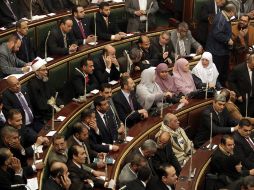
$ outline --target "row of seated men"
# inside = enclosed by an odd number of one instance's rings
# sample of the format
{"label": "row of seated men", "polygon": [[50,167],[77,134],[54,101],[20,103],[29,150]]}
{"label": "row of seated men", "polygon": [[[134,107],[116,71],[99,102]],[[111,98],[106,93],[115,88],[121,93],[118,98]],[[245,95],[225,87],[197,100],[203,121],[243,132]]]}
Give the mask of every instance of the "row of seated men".
{"label": "row of seated men", "polygon": [[[53,137],[53,148],[47,160],[50,166],[50,176],[45,184],[45,189],[51,188],[52,189],[83,189],[97,187],[107,187],[108,183],[95,178],[96,177],[105,175],[105,173],[97,170],[106,166],[103,162],[105,153],[118,150],[118,146],[113,144],[114,135],[120,138],[123,131],[120,123],[118,129],[113,127],[112,123],[116,122],[117,118],[113,118],[115,114],[106,97],[108,93],[104,92],[94,100],[95,110],[89,109],[85,110],[81,115],[81,120],[72,126],[70,135],[66,141],[64,136],[58,134]],[[134,150],[126,160],[126,164],[123,168],[119,176],[119,180],[120,186],[126,185],[128,189],[152,189],[156,187],[158,189],[173,189],[175,185],[182,166],[187,162],[193,150],[193,145],[181,126],[175,114],[167,113],[164,118],[159,132],[155,136],[155,141],[148,140]],[[201,117],[203,122],[198,133],[205,130],[209,133],[210,117],[211,109],[213,116],[213,129],[214,134],[233,133],[233,137],[229,135],[223,136],[219,147],[214,154],[211,165],[213,173],[218,174],[218,179],[217,183],[223,187],[238,179],[242,176],[253,175],[253,130],[249,119],[241,119],[237,127],[233,129],[226,125],[231,122],[234,126],[236,123],[225,107],[226,103],[226,99],[223,93],[214,98],[213,104],[204,110]],[[22,125],[22,114],[17,110],[11,110],[9,116],[6,126],[1,129],[1,138],[2,142],[0,154],[3,159],[1,167],[1,188],[7,188],[12,184],[25,182],[19,176],[28,177],[32,172],[35,166],[35,171],[42,168],[43,164],[27,165],[26,160],[29,156],[28,149],[33,150],[30,143],[35,143],[35,146],[42,144],[46,146],[48,142],[45,137],[31,138],[32,133],[29,129]],[[98,162],[94,163],[91,161],[96,157],[100,158]],[[222,125],[218,125],[217,112],[220,119]],[[13,178],[13,169],[17,178]],[[101,114],[104,112],[105,117]],[[23,156],[22,151],[25,152]]]}
{"label": "row of seated men", "polygon": [[[140,120],[147,118],[147,110],[156,105],[147,105],[146,99],[140,102],[139,98],[135,99],[135,95],[129,96],[134,93],[134,81],[128,76],[123,76],[121,79],[121,91],[114,96],[111,101],[111,86],[105,87],[101,89],[101,95],[94,99],[94,106],[97,112],[94,116],[99,123],[94,126],[95,122],[88,119],[86,125],[91,129],[95,128],[95,131],[99,131],[99,136],[95,137],[91,135],[90,141],[93,141],[89,144],[95,151],[102,152],[108,152],[109,150],[118,151],[118,146],[113,144],[118,138],[118,132],[121,136],[123,132],[123,123],[127,117],[127,124],[129,127]],[[238,130],[237,122],[242,116],[238,109],[233,106],[235,109],[230,112],[235,119],[234,121],[229,117],[227,109],[224,109],[226,99],[224,95],[220,97],[216,97],[213,106],[209,107],[203,114],[202,121],[202,126],[195,137],[194,142],[197,147],[202,145],[209,137],[210,112],[213,112],[213,131],[214,135],[220,133],[230,133]],[[157,90],[158,94],[160,86],[169,89],[177,85],[167,72],[168,72],[168,68],[166,64],[159,64],[158,69],[162,66],[164,66],[157,78],[166,74],[165,80],[155,82],[152,80],[142,83],[145,77],[143,73],[148,73],[148,77],[156,79],[154,68],[145,69],[141,75],[140,93],[150,90],[151,94],[147,94],[148,97],[156,103],[156,98],[152,98],[148,96],[155,95],[152,90]],[[47,77],[47,72],[45,63],[41,62],[36,62],[33,66],[37,76],[36,78],[31,80],[31,84],[35,84],[33,91],[38,94],[34,101],[50,108],[47,104],[47,100],[50,99],[49,87],[46,79]],[[16,89],[17,94],[20,94],[20,85],[18,80],[14,77],[9,77],[7,80],[11,85],[8,93],[12,93],[14,94],[14,98],[19,101],[18,105],[20,110],[23,111],[23,117],[27,126],[22,126],[26,129],[32,130],[31,122],[27,123],[30,119],[31,109],[27,111],[28,103],[24,103],[25,99],[20,97],[10,90]],[[176,61],[176,67],[175,71],[179,71],[175,75],[181,75],[185,82],[191,79],[186,80],[186,75],[191,76],[188,66],[188,61],[182,58]],[[234,94],[227,90],[223,93],[227,94],[227,103],[232,106],[233,104],[232,99]],[[247,63],[243,64],[239,66],[251,66],[253,63],[253,55],[250,55]],[[161,93],[160,97],[170,96],[169,91],[164,93],[160,92]],[[47,143],[47,139],[43,138],[38,144]],[[186,158],[183,158],[177,162],[184,164]],[[22,114],[19,112],[19,122],[22,122]],[[204,59],[203,57],[198,65],[203,65]],[[195,87],[194,82],[190,86],[191,91]],[[183,89],[188,90],[187,86],[183,86],[178,84]],[[50,114],[50,111],[44,111],[43,113]],[[110,145],[102,145],[101,142],[104,142]],[[15,107],[17,104],[13,102],[12,107]],[[40,125],[36,124],[34,128],[35,129]],[[187,94],[188,92],[183,91],[182,94]],[[34,121],[39,118],[33,117]],[[251,150],[246,153],[253,153]],[[186,67],[184,72],[182,67]],[[5,103],[4,105],[3,109],[6,109]],[[106,126],[110,125],[110,130]],[[177,65],[182,63],[181,67]],[[7,98],[4,93],[3,97]],[[108,106],[110,102],[112,106]],[[143,105],[146,109],[142,109]],[[159,98],[160,103],[162,98]],[[216,82],[212,85],[215,86]],[[246,158],[250,155],[243,157]],[[147,101],[149,103],[152,101]],[[183,139],[187,137],[182,137]],[[137,95],[139,97],[138,92]]]}

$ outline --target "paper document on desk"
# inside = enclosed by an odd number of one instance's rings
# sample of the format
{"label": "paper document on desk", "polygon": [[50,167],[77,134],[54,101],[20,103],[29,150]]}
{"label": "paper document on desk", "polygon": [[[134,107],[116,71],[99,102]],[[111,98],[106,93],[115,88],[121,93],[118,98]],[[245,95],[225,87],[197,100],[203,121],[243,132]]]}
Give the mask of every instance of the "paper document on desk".
{"label": "paper document on desk", "polygon": [[6,79],[11,76],[14,76],[18,79],[25,75],[26,74],[12,74],[10,75],[5,77],[4,79]]}
{"label": "paper document on desk", "polygon": [[48,16],[46,15],[34,15],[36,16],[32,16],[32,20],[37,20],[42,19]]}
{"label": "paper document on desk", "polygon": [[125,2],[122,0],[113,0],[113,2],[118,3]]}
{"label": "paper document on desk", "polygon": [[108,84],[114,85],[118,83],[118,81],[113,80],[107,83],[110,83]]}
{"label": "paper document on desk", "polygon": [[135,137],[127,136],[126,139],[127,142],[133,141],[131,140]]}
{"label": "paper document on desk", "polygon": [[59,116],[58,118],[57,116],[57,120],[60,120],[61,122],[67,117],[63,116]]}
{"label": "paper document on desk", "polygon": [[47,136],[50,137],[48,136],[53,136],[56,132],[57,131],[51,131],[47,134],[45,135]]}
{"label": "paper document on desk", "polygon": [[55,13],[50,13],[46,15],[50,16],[55,16],[57,14]]}
{"label": "paper document on desk", "polygon": [[2,27],[0,27],[0,30],[6,30],[8,28]]}
{"label": "paper document on desk", "polygon": [[[49,57],[47,57],[46,61],[48,62],[54,60],[53,58]],[[46,60],[44,59],[43,59],[44,61]]]}
{"label": "paper document on desk", "polygon": [[97,89],[92,90],[90,93],[95,94],[99,93],[99,90]]}
{"label": "paper document on desk", "polygon": [[35,178],[27,179],[27,185],[29,188],[27,189],[33,190],[37,190],[38,188],[38,181],[36,177]]}

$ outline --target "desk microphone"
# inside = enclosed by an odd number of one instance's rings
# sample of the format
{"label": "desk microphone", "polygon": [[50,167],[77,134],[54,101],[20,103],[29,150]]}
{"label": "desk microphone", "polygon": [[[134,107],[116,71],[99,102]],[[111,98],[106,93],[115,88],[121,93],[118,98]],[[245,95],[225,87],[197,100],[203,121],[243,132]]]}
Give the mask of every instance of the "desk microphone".
{"label": "desk microphone", "polygon": [[134,111],[133,111],[128,115],[127,116],[125,119],[124,125],[125,131],[124,142],[127,143],[127,119],[134,113],[136,112]]}
{"label": "desk microphone", "polygon": [[[85,84],[84,84],[84,97],[83,98],[81,98],[83,101],[86,101],[86,96],[87,94],[86,94],[86,74],[85,74],[77,68],[77,67],[74,69],[79,72],[84,77]],[[80,99],[80,98],[79,99]]]}
{"label": "desk microphone", "polygon": [[15,184],[10,186],[12,187],[10,188],[15,188],[16,189],[18,187],[25,187],[29,189],[30,190],[32,189],[26,184]]}
{"label": "desk microphone", "polygon": [[127,61],[127,73],[130,73],[131,69],[132,61],[130,58],[129,53],[128,54],[127,50],[124,50],[125,55],[126,53]]}
{"label": "desk microphone", "polygon": [[47,63],[47,42],[51,32],[52,31],[48,31],[48,32],[45,42],[45,49],[44,47],[45,51],[45,60]]}

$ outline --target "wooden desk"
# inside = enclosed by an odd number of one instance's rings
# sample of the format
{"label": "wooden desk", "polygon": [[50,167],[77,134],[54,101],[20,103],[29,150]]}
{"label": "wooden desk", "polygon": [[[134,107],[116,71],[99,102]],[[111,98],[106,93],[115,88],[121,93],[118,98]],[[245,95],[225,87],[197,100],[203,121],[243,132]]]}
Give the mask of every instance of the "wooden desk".
{"label": "wooden desk", "polygon": [[[193,169],[196,168],[195,176],[189,182],[188,180],[190,164],[190,159],[182,169],[181,173],[180,173],[178,182],[177,182],[175,190],[200,190],[204,189],[203,184],[204,186],[205,175],[206,173],[211,160],[211,156],[215,150],[205,150],[201,148],[199,148],[195,153],[193,156],[192,167]],[[218,144],[220,143],[221,135],[218,135],[213,138],[213,144],[219,145]],[[205,143],[205,145],[209,145],[209,141]]]}
{"label": "wooden desk", "polygon": [[[156,117],[149,117],[149,119],[144,120],[138,123],[129,130],[128,135],[135,137],[132,141],[126,144],[120,144],[120,148],[118,152],[110,154],[116,161],[114,165],[108,167],[108,177],[116,180],[119,174],[123,163],[128,153],[149,137],[157,131],[161,125],[162,119],[158,116]],[[176,110],[177,105],[174,105],[165,109],[164,115],[169,112],[174,113],[180,118],[184,118],[184,121],[180,123],[184,124],[189,121],[191,117],[191,112],[199,109],[203,109],[212,103],[212,100],[190,100],[189,105],[177,111]],[[56,123],[55,128],[59,133],[63,132],[64,128],[71,122],[71,120],[78,116],[85,108],[91,105],[93,99],[89,99],[86,105],[78,104],[73,102],[66,107],[64,112],[60,113],[62,115],[66,114],[70,116],[66,120],[60,123]],[[46,163],[49,153],[52,149],[52,145],[47,148],[44,152],[43,158],[45,163]],[[44,174],[45,168],[42,172],[38,172],[39,186],[41,189],[42,185],[42,178]],[[44,135],[48,132],[43,129],[39,135]],[[72,115],[67,114],[71,110]],[[81,110],[77,109],[83,106]],[[50,141],[52,140],[50,137]]]}

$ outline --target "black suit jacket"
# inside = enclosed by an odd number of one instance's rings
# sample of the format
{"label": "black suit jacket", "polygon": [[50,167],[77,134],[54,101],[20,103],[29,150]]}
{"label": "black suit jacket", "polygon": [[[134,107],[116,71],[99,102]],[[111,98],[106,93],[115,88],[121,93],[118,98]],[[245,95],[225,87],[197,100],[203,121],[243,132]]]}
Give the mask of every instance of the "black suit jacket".
{"label": "black suit jacket", "polygon": [[155,154],[151,159],[152,159],[152,162],[155,172],[157,168],[159,168],[160,165],[167,163],[173,165],[176,170],[177,175],[179,175],[181,170],[181,167],[172,149],[172,147],[170,143],[169,143],[162,149],[157,148],[157,150]]}
{"label": "black suit jacket", "polygon": [[[237,96],[242,96],[244,99],[245,97],[247,92],[249,95],[251,91],[251,83],[248,70],[247,65],[246,63],[241,63],[243,64],[238,65],[233,68],[233,70],[229,76],[228,81],[229,88],[235,92]],[[253,86],[253,91],[254,89],[254,84]],[[253,80],[254,82],[254,79],[252,79]]]}
{"label": "black suit jacket", "polygon": [[[3,96],[3,112],[6,117],[6,119],[9,111],[9,110],[14,109],[19,109],[22,115],[23,124],[25,124],[25,113],[21,104],[17,96],[12,92],[8,89],[4,91]],[[30,107],[31,111],[34,111],[32,110],[32,106],[31,104],[29,95],[25,88],[21,90],[21,91],[25,98],[27,102],[29,107]]]}
{"label": "black suit jacket", "polygon": [[[0,26],[13,26],[12,23],[13,22],[17,21],[13,16],[11,12],[5,3],[4,0],[1,0],[0,3]],[[17,19],[20,19],[21,18],[19,14],[19,11],[17,9],[18,5],[18,1],[20,0],[9,0],[13,13],[16,15]]]}
{"label": "black suit jacket", "polygon": [[[73,21],[72,32],[76,41],[77,41],[78,45],[83,45],[83,37],[78,25],[77,21],[73,18]],[[82,24],[86,37],[92,34],[90,22],[90,19],[86,18],[85,18],[81,20]]]}
{"label": "black suit jacket", "polygon": [[[235,143],[235,147],[234,148],[235,154],[239,156],[242,161],[243,166],[248,169],[253,169],[254,167],[254,151],[250,146],[246,139],[239,134],[240,133],[236,131],[233,135]],[[254,143],[254,133],[252,133],[250,137]]]}
{"label": "black suit jacket", "polygon": [[91,149],[92,149],[98,152],[105,152],[105,153],[109,152],[109,145],[102,145],[102,137],[100,135],[96,134],[95,130],[91,128],[89,128],[89,141]]}
{"label": "black suit jacket", "polygon": [[127,126],[130,127],[141,120],[142,118],[140,114],[139,115],[138,110],[142,109],[142,108],[139,103],[138,104],[134,91],[132,94],[131,92],[133,105],[134,109],[134,110],[133,114],[130,106],[127,100],[121,90],[118,93],[113,96],[113,101],[117,112],[121,121],[124,123],[127,116],[131,113],[132,113],[128,118],[126,124],[127,122]]}
{"label": "black suit jacket", "polygon": [[212,130],[213,136],[217,135],[218,134],[222,134],[231,133],[231,127],[233,127],[237,125],[239,123],[231,117],[227,109],[225,107],[224,110],[220,113],[219,114],[219,118],[218,116],[214,110],[212,105],[211,105],[203,111],[201,117],[200,116],[201,121],[200,122],[200,126],[194,139],[194,143],[195,147],[199,147],[203,145],[209,138],[210,136],[210,129],[211,125],[210,118],[210,113],[212,113],[212,118],[213,120],[212,125],[213,123]]}
{"label": "black suit jacket", "polygon": [[[34,49],[32,41],[31,43],[31,38],[29,36],[25,36],[22,38],[22,42],[18,52],[16,54],[17,57],[27,63],[33,61],[35,57],[36,53],[35,54],[35,49]],[[18,34],[16,32],[15,35],[19,38]]]}
{"label": "black suit jacket", "polygon": [[69,48],[68,48],[71,44],[75,44],[76,42],[73,36],[72,32],[70,32],[66,34],[67,48],[64,47],[64,38],[62,33],[59,27],[59,26],[56,28],[52,29],[47,42],[48,50],[48,54],[51,55],[68,55],[69,53]]}
{"label": "black suit jacket", "polygon": [[78,167],[77,165],[73,163],[74,162],[70,160],[67,164],[69,173],[69,177],[71,180],[72,184],[72,188],[76,190],[78,189],[83,190],[87,188],[88,189],[92,189],[92,188],[89,184],[85,184],[83,180],[90,179],[94,182],[95,189],[97,187],[103,187],[104,185],[104,181],[96,178],[83,169]]}
{"label": "black suit jacket", "polygon": [[[111,40],[111,35],[113,35],[119,32],[120,32],[120,30],[117,25],[113,20],[111,15],[109,15],[108,20],[108,27],[106,23],[106,22],[103,17],[101,13],[97,13],[96,16],[96,29],[97,33],[96,35],[98,36],[100,40]],[[95,26],[91,27],[94,28],[94,27]]]}
{"label": "black suit jacket", "polygon": [[198,34],[197,38],[204,47],[205,44],[207,39],[208,33],[208,28],[209,24],[208,19],[209,16],[214,16],[215,14],[215,4],[214,0],[209,0],[203,4],[200,10],[200,14],[197,16],[199,16],[198,31],[197,29]]}
{"label": "black suit jacket", "polygon": [[[162,47],[159,43],[159,37],[156,37],[151,40],[151,46],[152,58],[154,59],[154,63],[153,66],[157,66],[160,63],[164,63],[164,61],[167,65],[169,63],[163,59],[163,48]],[[170,40],[169,42],[166,46],[165,44],[165,50],[164,52],[168,52],[168,58],[170,58],[173,62],[174,55],[173,57],[174,53],[174,49],[172,44]]]}
{"label": "black suit jacket", "polygon": [[146,186],[146,190],[156,190],[154,189],[159,190],[169,190],[167,186],[156,176],[153,176],[148,182]]}
{"label": "black suit jacket", "polygon": [[101,138],[102,138],[102,142],[106,143],[107,144],[113,144],[114,141],[117,140],[117,127],[114,121],[113,115],[111,114],[106,113],[107,121],[108,126],[106,126],[104,122],[98,112],[97,110],[96,113],[96,119],[97,125],[99,129]]}
{"label": "black suit jacket", "polygon": [[[26,178],[25,180],[24,176],[15,175],[14,171],[10,169],[7,169],[7,171],[5,171],[0,168],[0,189],[3,190],[10,190],[14,188],[11,188],[11,185],[18,184],[26,184]],[[26,188],[24,187],[17,187],[19,188],[15,188],[15,190],[26,190]]]}
{"label": "black suit jacket", "polygon": [[114,80],[118,81],[120,77],[120,73],[116,68],[114,64],[112,64],[111,69],[109,74],[106,70],[106,68],[105,63],[103,59],[103,55],[100,55],[99,58],[95,59],[94,62],[94,66],[95,68],[94,73],[96,77],[97,78],[99,83],[108,83],[110,81]]}
{"label": "black suit jacket", "polygon": [[145,187],[143,183],[138,179],[132,181],[128,183],[127,182],[126,189],[127,190],[145,190]]}
{"label": "black suit jacket", "polygon": [[71,1],[66,0],[62,0],[63,4],[61,6],[60,0],[43,0],[45,5],[47,8],[49,12],[54,12],[63,10],[67,9],[71,9],[73,7],[72,3],[69,2]]}
{"label": "black suit jacket", "polygon": [[[65,188],[64,188],[55,182],[55,180],[53,180],[50,176],[46,181],[44,185],[43,184],[43,189],[48,190],[46,189],[55,190],[65,190]],[[76,188],[75,190],[77,190]]]}

